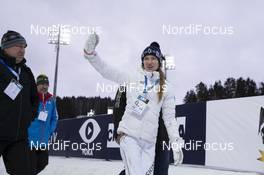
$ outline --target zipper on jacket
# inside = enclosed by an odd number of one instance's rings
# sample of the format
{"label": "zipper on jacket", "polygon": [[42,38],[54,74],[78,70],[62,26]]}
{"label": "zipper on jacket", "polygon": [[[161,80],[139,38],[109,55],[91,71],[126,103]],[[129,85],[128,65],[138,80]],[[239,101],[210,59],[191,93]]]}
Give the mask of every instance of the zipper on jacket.
{"label": "zipper on jacket", "polygon": [[40,138],[40,143],[39,143],[40,145],[43,141],[44,136],[45,138],[45,122],[41,124],[41,129],[40,127],[41,132],[39,133],[41,133]]}
{"label": "zipper on jacket", "polygon": [[[19,114],[18,123],[17,132],[15,140],[17,140],[19,135],[20,125],[21,127],[21,122],[22,108],[22,103],[23,101],[22,90],[19,94],[21,98],[20,99],[20,105]],[[20,75],[22,71],[22,68],[18,68],[20,69],[20,72],[18,76],[21,76]],[[19,84],[20,82],[19,83],[20,77],[18,79]]]}
{"label": "zipper on jacket", "polygon": [[19,115],[18,125],[17,130],[17,134],[15,140],[19,139],[18,138],[20,128],[21,122],[20,124],[21,120],[22,106],[22,101],[23,99],[22,92],[20,92],[20,98],[21,96],[20,100],[20,104]]}
{"label": "zipper on jacket", "polygon": [[[43,140],[43,139],[45,136],[45,131],[46,121],[44,122],[45,121],[41,122],[41,126],[40,131],[41,135],[40,133],[40,139],[39,137],[40,143],[38,144],[41,144]],[[44,97],[45,98],[43,95],[43,99],[42,103],[43,107],[43,111],[46,111],[46,107],[47,101],[45,104],[44,99],[45,101]]]}

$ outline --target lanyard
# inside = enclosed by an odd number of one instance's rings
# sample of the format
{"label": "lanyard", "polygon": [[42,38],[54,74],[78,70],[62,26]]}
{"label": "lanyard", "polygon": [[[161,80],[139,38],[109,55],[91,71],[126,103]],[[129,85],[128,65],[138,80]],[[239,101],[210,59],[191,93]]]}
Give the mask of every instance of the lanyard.
{"label": "lanyard", "polygon": [[18,71],[20,72],[18,73],[16,72],[10,67],[1,59],[0,58],[0,63],[1,63],[12,73],[14,73],[12,74],[16,76],[18,81],[19,81],[19,76],[21,72],[21,71],[20,67]]}
{"label": "lanyard", "polygon": [[43,92],[42,97],[42,101],[43,107],[43,111],[46,111],[46,105],[47,101],[45,101],[45,94]]}
{"label": "lanyard", "polygon": [[150,90],[156,85],[159,83],[159,79],[155,81],[154,85],[150,86],[152,87],[147,88],[147,83],[148,83],[147,79],[148,81],[147,76],[143,76],[145,77],[144,84],[144,89],[143,93],[146,94],[147,94],[149,90]]}

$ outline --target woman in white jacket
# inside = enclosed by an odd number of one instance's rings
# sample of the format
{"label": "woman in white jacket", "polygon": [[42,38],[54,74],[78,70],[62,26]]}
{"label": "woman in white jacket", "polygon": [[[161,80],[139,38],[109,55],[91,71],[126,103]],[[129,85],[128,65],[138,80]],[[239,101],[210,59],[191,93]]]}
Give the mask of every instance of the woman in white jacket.
{"label": "woman in white jacket", "polygon": [[126,175],[152,175],[154,166],[155,148],[158,126],[159,113],[162,107],[163,118],[171,143],[173,142],[173,146],[174,162],[176,165],[182,162],[183,158],[183,154],[180,145],[179,147],[180,138],[178,133],[175,115],[175,108],[174,97],[171,93],[170,86],[165,80],[164,74],[161,69],[161,65],[162,55],[158,43],[154,42],[144,50],[141,57],[142,61],[142,68],[140,71],[130,72],[122,72],[113,68],[105,63],[94,50],[99,41],[98,35],[93,34],[88,37],[85,45],[84,52],[84,56],[99,73],[105,78],[120,84],[126,84],[127,102],[126,109],[117,131],[119,135],[118,140],[119,138],[121,156],[125,166]]}

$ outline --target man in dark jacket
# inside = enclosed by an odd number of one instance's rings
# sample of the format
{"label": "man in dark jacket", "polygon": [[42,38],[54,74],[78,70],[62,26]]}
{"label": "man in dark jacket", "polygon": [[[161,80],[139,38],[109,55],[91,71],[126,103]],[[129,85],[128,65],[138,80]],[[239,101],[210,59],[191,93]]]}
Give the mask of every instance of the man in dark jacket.
{"label": "man in dark jacket", "polygon": [[[169,140],[165,125],[161,117],[162,113],[160,111],[159,124],[156,147],[155,155],[154,174],[155,175],[168,175],[169,163],[169,150],[165,149],[163,149],[163,140],[167,145],[169,141]],[[114,130],[114,136],[118,143],[119,138],[118,137],[117,130],[119,123],[121,120],[125,110],[126,104],[126,96],[125,87],[121,86],[120,87],[117,92],[115,99],[113,114]],[[122,170],[119,175],[125,175],[125,170]]]}
{"label": "man in dark jacket", "polygon": [[29,151],[27,130],[37,111],[38,105],[38,97],[37,90],[34,78],[30,68],[25,65],[26,61],[24,57],[25,51],[27,44],[23,36],[14,31],[8,31],[3,36],[1,40],[0,57],[0,154],[3,158],[7,173],[17,175],[26,175],[30,174]]}

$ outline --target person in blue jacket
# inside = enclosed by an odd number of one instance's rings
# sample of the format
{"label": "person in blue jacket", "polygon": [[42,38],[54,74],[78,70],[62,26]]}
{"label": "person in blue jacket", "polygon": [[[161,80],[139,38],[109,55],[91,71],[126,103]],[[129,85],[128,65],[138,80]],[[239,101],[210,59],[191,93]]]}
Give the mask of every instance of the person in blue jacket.
{"label": "person in blue jacket", "polygon": [[41,74],[37,78],[37,87],[39,98],[39,105],[37,115],[34,121],[33,121],[28,129],[30,151],[31,173],[33,175],[37,174],[45,168],[48,163],[48,150],[49,146],[48,145],[49,139],[52,134],[56,128],[58,117],[55,100],[52,95],[48,91],[49,85],[49,81],[46,75]]}

